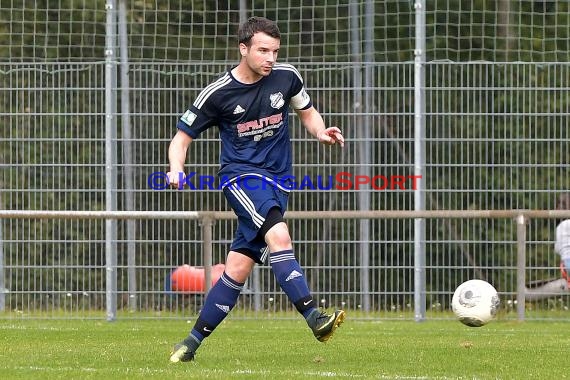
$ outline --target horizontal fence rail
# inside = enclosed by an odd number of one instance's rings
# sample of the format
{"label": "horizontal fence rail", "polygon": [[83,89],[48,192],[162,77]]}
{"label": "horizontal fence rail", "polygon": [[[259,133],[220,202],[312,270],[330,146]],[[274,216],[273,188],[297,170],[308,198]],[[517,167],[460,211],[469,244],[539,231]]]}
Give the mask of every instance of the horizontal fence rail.
{"label": "horizontal fence rail", "polygon": [[[291,211],[286,213],[286,218],[293,220],[344,220],[355,219],[359,220],[368,219],[512,219],[516,226],[516,249],[517,253],[516,262],[516,307],[517,317],[520,321],[525,319],[525,299],[540,297],[540,293],[530,294],[526,286],[525,270],[526,270],[527,225],[530,219],[563,219],[570,218],[570,210],[429,210],[423,211],[401,210],[376,210],[374,211],[332,211],[310,212]],[[201,227],[202,251],[205,274],[204,282],[205,294],[209,291],[212,279],[212,256],[213,236],[212,229],[216,220],[228,220],[235,219],[233,212],[219,211],[176,211],[172,212],[158,211],[74,211],[30,210],[0,210],[0,219],[63,220],[155,220],[159,219],[168,220],[193,220],[198,221]],[[106,292],[107,296],[107,320],[115,320],[117,316],[117,305],[115,296],[117,292],[116,280],[111,275],[107,280]],[[116,273],[116,256],[106,264],[107,275],[111,274]],[[413,297],[425,300],[425,288],[414,291]],[[258,310],[261,302],[258,294],[254,298],[254,309]],[[419,271],[424,271],[416,262],[414,270]],[[0,292],[1,301],[0,305],[4,305],[4,293]],[[365,271],[369,268],[360,267],[359,271]],[[416,309],[415,316],[419,315]]]}
{"label": "horizontal fence rail", "polygon": [[[483,218],[500,219],[516,218],[523,217],[527,219],[563,219],[570,218],[570,210],[427,210],[423,211],[409,210],[375,210],[373,211],[289,211],[284,215],[288,218],[309,220],[314,219],[397,219],[423,218],[428,219],[479,219]],[[135,219],[156,219],[199,220],[203,219],[220,220],[236,219],[235,213],[227,211],[87,211],[15,210],[0,210],[0,219],[118,219],[122,220]]]}

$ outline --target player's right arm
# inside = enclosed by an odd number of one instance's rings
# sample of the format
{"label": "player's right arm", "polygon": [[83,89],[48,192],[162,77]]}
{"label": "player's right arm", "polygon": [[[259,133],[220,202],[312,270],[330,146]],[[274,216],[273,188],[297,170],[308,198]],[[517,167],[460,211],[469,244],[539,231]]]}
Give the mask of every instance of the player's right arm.
{"label": "player's right arm", "polygon": [[179,185],[180,180],[185,178],[184,171],[184,165],[188,148],[191,142],[199,136],[202,132],[211,127],[218,124],[218,118],[220,111],[217,105],[221,103],[215,99],[217,95],[216,92],[232,81],[227,72],[226,74],[214,82],[204,88],[193,103],[180,118],[177,123],[177,131],[170,144],[168,154],[170,165],[170,170],[167,174],[169,181],[171,187],[180,188]]}
{"label": "player's right arm", "polygon": [[179,129],[171,141],[168,152],[170,166],[170,170],[167,174],[169,180],[170,186],[178,188],[180,179],[184,177],[184,165],[189,145],[193,140],[191,136]]}

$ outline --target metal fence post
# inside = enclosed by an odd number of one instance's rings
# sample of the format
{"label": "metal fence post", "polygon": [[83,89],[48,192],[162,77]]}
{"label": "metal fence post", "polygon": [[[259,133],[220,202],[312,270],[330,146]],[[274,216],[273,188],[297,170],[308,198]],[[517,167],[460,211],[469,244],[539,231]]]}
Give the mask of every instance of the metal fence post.
{"label": "metal fence post", "polygon": [[[115,49],[116,45],[116,0],[107,0],[106,7],[106,18],[105,77],[105,197],[106,211],[115,211],[117,207],[117,201],[116,197],[117,187],[116,159],[117,155],[116,142],[116,108],[117,70]],[[109,218],[105,220],[105,246],[106,268],[106,306],[107,320],[112,321],[116,319],[117,303],[117,220]]]}
{"label": "metal fence post", "polygon": [[[415,97],[414,112],[414,175],[420,179],[414,192],[414,210],[419,211],[425,210],[425,181],[424,177],[425,161],[425,43],[425,0],[417,0],[415,4],[416,18],[416,34],[414,73],[414,93]],[[416,322],[426,319],[426,297],[425,290],[426,286],[425,271],[425,246],[426,220],[422,218],[414,218],[414,309]]]}
{"label": "metal fence post", "polygon": [[210,217],[206,216],[201,219],[201,224],[203,244],[203,264],[205,272],[205,296],[209,293],[212,283],[212,256],[213,252],[212,248],[213,244],[213,228],[214,220]]}
{"label": "metal fence post", "polygon": [[255,265],[252,271],[251,282],[250,286],[251,294],[253,295],[253,299],[254,311],[260,311],[262,303],[261,298],[261,278],[259,265]]}
{"label": "metal fence post", "polygon": [[526,278],[525,274],[526,266],[526,225],[528,220],[524,215],[520,215],[515,218],[517,225],[517,319],[522,322],[525,318],[525,288]]}
{"label": "metal fence post", "polygon": [[[349,9],[351,37],[351,53],[354,65],[352,70],[353,74],[354,87],[353,94],[354,98],[353,103],[355,118],[356,134],[358,141],[358,174],[370,177],[371,170],[370,165],[370,132],[361,115],[363,107],[362,74],[362,58],[359,20],[360,16],[359,4],[355,1],[351,1]],[[359,241],[360,285],[360,305],[362,310],[366,312],[370,310],[370,224],[370,220],[362,219],[359,222]],[[370,193],[367,191],[358,192],[358,210],[370,210]]]}
{"label": "metal fence post", "polygon": [[[125,190],[124,194],[125,198],[125,207],[127,211],[131,211],[135,210],[132,141],[130,110],[130,94],[128,48],[127,21],[126,0],[120,0],[118,14],[119,25],[118,25],[120,52],[120,73],[122,137],[124,168],[122,175]],[[136,311],[138,302],[137,295],[135,237],[136,239],[136,229],[135,220],[130,219],[126,221],[127,233],[127,266],[128,288],[128,303],[130,311]]]}

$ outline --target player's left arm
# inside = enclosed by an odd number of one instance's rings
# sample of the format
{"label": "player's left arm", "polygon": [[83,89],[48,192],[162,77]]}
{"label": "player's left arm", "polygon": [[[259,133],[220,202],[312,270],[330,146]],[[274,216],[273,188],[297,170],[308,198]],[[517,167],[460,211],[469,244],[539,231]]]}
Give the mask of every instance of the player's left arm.
{"label": "player's left arm", "polygon": [[561,269],[563,277],[568,280],[570,286],[570,281],[569,277],[570,273],[570,218],[559,223],[556,229],[556,238],[554,248],[556,253],[560,255],[561,259]]}
{"label": "player's left arm", "polygon": [[344,138],[339,127],[329,127],[327,128],[321,115],[313,106],[306,109],[296,109],[295,111],[299,117],[303,125],[308,131],[312,135],[318,139],[322,144],[333,145],[337,143],[342,147],[344,147]]}

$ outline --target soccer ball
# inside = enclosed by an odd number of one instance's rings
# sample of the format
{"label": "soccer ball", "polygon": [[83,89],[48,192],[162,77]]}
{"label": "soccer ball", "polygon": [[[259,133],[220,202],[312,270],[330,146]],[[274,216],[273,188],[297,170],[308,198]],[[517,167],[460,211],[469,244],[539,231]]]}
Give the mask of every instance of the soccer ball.
{"label": "soccer ball", "polygon": [[495,288],[487,282],[482,280],[468,280],[457,287],[453,295],[452,302],[452,309],[459,321],[468,326],[473,327],[480,327],[488,323],[493,320],[497,312],[500,302],[498,294]]}

